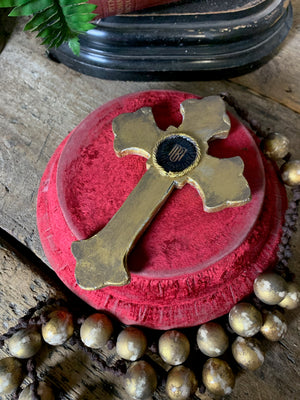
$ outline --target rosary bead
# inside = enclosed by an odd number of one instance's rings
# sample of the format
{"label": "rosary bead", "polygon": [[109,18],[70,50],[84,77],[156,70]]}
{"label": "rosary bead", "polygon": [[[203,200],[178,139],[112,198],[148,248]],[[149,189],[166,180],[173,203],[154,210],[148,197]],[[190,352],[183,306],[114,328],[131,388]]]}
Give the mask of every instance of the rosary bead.
{"label": "rosary bead", "polygon": [[147,339],[142,331],[134,327],[127,327],[119,334],[117,339],[116,346],[116,351],[118,355],[124,359],[131,361],[135,361],[141,357],[142,357],[145,352],[147,348]]}
{"label": "rosary bead", "polygon": [[163,361],[171,365],[179,365],[185,362],[189,355],[190,351],[190,345],[189,341],[186,336],[182,333],[178,331],[174,330],[170,330],[163,333],[159,339],[158,346],[158,350],[161,357]]}
{"label": "rosary bead", "polygon": [[280,170],[282,179],[285,184],[291,186],[295,186],[300,185],[300,160],[293,160],[295,161],[290,161],[282,165],[281,169]]}
{"label": "rosary bead", "polygon": [[289,140],[284,136],[278,133],[270,133],[263,141],[262,139],[261,146],[262,150],[267,157],[273,160],[278,160],[285,157],[288,154],[289,150]]}
{"label": "rosary bead", "polygon": [[254,335],[259,332],[263,322],[261,313],[250,303],[239,303],[234,306],[231,310],[229,314],[229,323],[234,332],[241,336],[246,337],[250,337]]}
{"label": "rosary bead", "polygon": [[220,396],[224,396],[229,394],[232,392],[235,382],[235,377],[228,363],[220,359],[216,358],[211,358],[206,361],[203,367],[202,376],[203,382],[208,391],[209,391],[213,394]]}
{"label": "rosary bead", "polygon": [[264,313],[264,321],[263,325],[261,329],[261,333],[269,340],[272,341],[278,341],[284,338],[284,337],[287,332],[287,326],[284,315],[278,311],[274,310],[275,311],[269,312],[268,311]]}
{"label": "rosary bead", "polygon": [[24,359],[32,357],[40,350],[42,343],[41,334],[37,330],[33,329],[22,329],[16,333],[10,338],[9,338],[7,342],[10,353],[13,357]]}
{"label": "rosary bead", "polygon": [[227,350],[229,343],[228,337],[223,328],[220,324],[213,322],[208,322],[199,327],[197,334],[197,342],[198,346],[202,353],[210,357],[217,357],[223,354]]}
{"label": "rosary bead", "polygon": [[263,364],[264,360],[264,352],[262,351],[260,342],[254,338],[245,338],[238,336],[235,340],[232,345],[232,353],[234,357],[238,364],[247,370],[253,371],[259,368]]}
{"label": "rosary bead", "polygon": [[82,341],[86,346],[91,348],[98,349],[104,346],[110,338],[113,332],[113,327],[112,323],[108,317],[104,314],[99,313],[95,313],[87,318],[82,325],[80,331],[80,336]]}
{"label": "rosary bead", "polygon": [[7,395],[12,393],[19,387],[23,380],[23,375],[22,366],[20,362],[16,358],[12,357],[7,357],[0,360],[0,395]]}
{"label": "rosary bead", "polygon": [[[40,398],[40,400],[55,400],[55,397],[51,387],[44,382],[39,382],[37,392]],[[36,400],[36,398],[31,390],[32,384],[27,386],[26,386],[21,393],[18,400]]]}
{"label": "rosary bead", "polygon": [[191,396],[196,392],[198,384],[194,373],[188,368],[184,366],[180,365],[173,368],[171,370],[168,374],[166,385],[166,392],[168,396],[171,400],[185,400],[190,399]]}
{"label": "rosary bead", "polygon": [[287,293],[287,284],[285,280],[279,275],[275,273],[271,272],[267,272],[259,275],[256,279],[254,283],[254,293],[260,300],[266,304],[271,305],[275,305],[279,303],[283,300]]}
{"label": "rosary bead", "polygon": [[130,397],[137,400],[148,400],[152,395],[156,389],[157,385],[157,377],[155,371],[152,366],[148,363],[144,361],[137,361],[132,364],[128,369],[125,378],[125,390]]}
{"label": "rosary bead", "polygon": [[168,396],[171,400],[185,400],[189,399],[197,390],[198,384],[197,380],[193,371],[186,367],[182,365],[178,365],[177,367],[172,368],[168,375],[166,385],[166,392]]}
{"label": "rosary bead", "polygon": [[286,295],[284,298],[278,305],[283,308],[290,310],[294,309],[298,307],[300,303],[300,289],[298,285],[294,283],[288,283],[288,287],[287,285],[288,290]]}
{"label": "rosary bead", "polygon": [[68,312],[63,310],[57,310],[50,313],[48,317],[49,317],[49,321],[45,323],[42,327],[42,336],[45,342],[51,345],[56,346],[61,345],[67,341],[72,335],[74,331],[72,315]]}

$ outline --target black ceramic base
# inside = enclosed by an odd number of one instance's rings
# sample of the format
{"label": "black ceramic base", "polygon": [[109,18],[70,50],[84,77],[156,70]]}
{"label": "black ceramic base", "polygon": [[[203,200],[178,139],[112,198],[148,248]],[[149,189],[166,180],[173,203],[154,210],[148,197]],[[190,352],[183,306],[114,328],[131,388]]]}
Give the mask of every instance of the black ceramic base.
{"label": "black ceramic base", "polygon": [[106,18],[96,22],[96,28],[81,36],[81,52],[79,57],[73,55],[66,43],[59,48],[51,50],[51,57],[82,73],[105,79],[134,80],[193,80],[216,79],[237,75],[251,71],[269,59],[288,33],[292,23],[292,7],[284,0],[188,0],[167,6],[157,7],[135,13]]}

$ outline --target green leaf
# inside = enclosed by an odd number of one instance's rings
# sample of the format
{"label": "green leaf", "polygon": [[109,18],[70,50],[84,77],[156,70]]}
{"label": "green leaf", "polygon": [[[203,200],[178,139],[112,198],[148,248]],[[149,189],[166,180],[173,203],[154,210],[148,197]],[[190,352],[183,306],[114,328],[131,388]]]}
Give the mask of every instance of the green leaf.
{"label": "green leaf", "polygon": [[61,32],[57,31],[57,32],[56,36],[51,37],[51,36],[46,37],[42,43],[44,45],[48,45],[49,48],[54,47],[59,47],[56,45],[62,37]]}
{"label": "green leaf", "polygon": [[49,47],[58,47],[63,44],[63,43],[65,40],[65,39],[61,34],[53,40],[52,43],[49,44]]}
{"label": "green leaf", "polygon": [[76,25],[76,31],[73,27],[74,32],[81,33],[83,33],[87,31],[95,28],[95,26],[93,24],[84,22],[77,22]]}
{"label": "green leaf", "polygon": [[72,38],[68,40],[68,44],[70,48],[75,55],[79,56],[80,52],[80,48],[79,39],[78,37],[73,37],[75,38]]}
{"label": "green leaf", "polygon": [[79,55],[80,49],[78,34],[83,33],[95,27],[91,22],[95,17],[94,11],[98,6],[86,2],[88,0],[0,0],[0,7],[14,7],[10,14],[12,16],[20,16],[33,15],[33,18],[26,24],[24,29],[38,32],[37,36],[44,38],[42,43],[50,47],[55,46],[59,46],[66,40],[74,54]]}
{"label": "green leaf", "polygon": [[92,4],[78,4],[80,5],[76,5],[68,6],[63,8],[63,12],[66,17],[72,15],[84,14],[93,12],[95,10],[96,6]]}
{"label": "green leaf", "polygon": [[40,37],[45,38],[53,36],[56,31],[57,35],[60,31],[60,30],[62,27],[61,21],[59,21],[53,24],[54,25],[47,26],[41,30],[40,31],[37,35],[37,37]]}
{"label": "green leaf", "polygon": [[59,5],[60,3],[61,7],[64,7],[77,4],[84,4],[87,2],[84,0],[59,0]]}
{"label": "green leaf", "polygon": [[0,8],[11,7],[16,7],[27,3],[32,0],[0,0]]}
{"label": "green leaf", "polygon": [[53,0],[34,0],[27,3],[25,4],[15,8],[13,10],[9,15],[10,16],[26,16],[37,13],[53,5]]}
{"label": "green leaf", "polygon": [[59,16],[57,12],[57,8],[54,6],[52,6],[48,8],[39,13],[36,14],[25,26],[24,30],[33,30],[38,29],[38,27],[44,24],[55,15]]}
{"label": "green leaf", "polygon": [[46,28],[49,27],[53,26],[55,23],[60,22],[62,27],[62,25],[61,21],[58,15],[59,14],[56,14],[50,18],[46,21],[34,29],[31,30],[34,31],[41,31]]}
{"label": "green leaf", "polygon": [[91,14],[73,15],[68,17],[68,22],[69,26],[70,26],[77,23],[84,22],[89,22],[94,18],[94,14],[93,14],[89,13]]}

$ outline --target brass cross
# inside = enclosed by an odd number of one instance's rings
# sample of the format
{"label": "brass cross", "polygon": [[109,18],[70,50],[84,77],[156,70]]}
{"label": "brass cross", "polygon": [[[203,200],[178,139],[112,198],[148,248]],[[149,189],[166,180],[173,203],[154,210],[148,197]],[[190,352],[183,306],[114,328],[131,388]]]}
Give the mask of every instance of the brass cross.
{"label": "brass cross", "polygon": [[180,109],[183,120],[178,128],[171,126],[165,131],[160,130],[155,123],[151,108],[145,107],[133,113],[121,114],[113,120],[113,131],[115,135],[114,148],[117,155],[121,157],[130,154],[140,155],[147,158],[147,170],[135,188],[115,215],[101,231],[90,238],[72,243],[72,252],[76,259],[75,275],[79,286],[87,290],[94,290],[109,286],[121,286],[130,282],[130,276],[127,266],[127,256],[139,238],[168,197],[174,188],[181,188],[187,183],[195,187],[202,199],[204,210],[208,212],[218,211],[228,207],[240,206],[250,201],[251,195],[249,186],[243,175],[244,164],[240,157],[220,159],[207,155],[208,141],[216,138],[223,139],[227,137],[230,129],[230,121],[226,113],[224,101],[216,95],[200,99],[188,99],[181,104]]}

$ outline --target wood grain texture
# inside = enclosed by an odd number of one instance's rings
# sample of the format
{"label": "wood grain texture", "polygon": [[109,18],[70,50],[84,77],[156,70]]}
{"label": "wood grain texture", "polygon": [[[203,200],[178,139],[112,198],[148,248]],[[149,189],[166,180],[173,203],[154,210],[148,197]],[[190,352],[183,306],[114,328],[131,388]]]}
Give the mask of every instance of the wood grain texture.
{"label": "wood grain texture", "polygon": [[299,113],[300,111],[300,96],[299,75],[300,53],[300,42],[299,38],[300,26],[300,2],[297,0],[292,0],[293,10],[294,16],[292,29],[288,36],[282,44],[277,52],[276,56],[266,64],[256,71],[237,78],[232,79],[232,82],[240,84],[254,92],[278,102]]}
{"label": "wood grain texture", "polygon": [[[85,76],[49,60],[39,42],[32,34],[22,32],[25,21],[19,20],[0,57],[0,227],[33,252],[42,263],[32,263],[16,254],[15,249],[2,242],[0,248],[0,334],[13,325],[26,309],[33,305],[37,299],[50,295],[60,296],[63,288],[48,269],[36,228],[35,214],[37,189],[43,172],[53,152],[69,131],[97,107],[116,97],[132,92],[151,89],[171,89],[187,91],[203,96],[228,91],[233,94],[242,106],[248,109],[251,117],[261,122],[264,128],[283,133],[291,139],[293,157],[300,159],[300,142],[299,127],[300,123],[299,58],[300,31],[299,26],[300,0],[294,0],[295,20],[293,30],[274,58],[259,70],[231,81],[147,83],[106,81]],[[300,351],[299,347],[300,325],[299,311],[289,311],[287,315],[289,329],[287,337],[279,343],[273,344],[263,341],[264,347],[268,349],[265,365],[255,373],[243,373],[238,377],[235,389],[229,400],[278,400],[283,398],[294,400],[300,398],[299,375]],[[40,375],[45,377],[54,384],[63,387],[65,399],[87,399],[100,398],[105,400],[126,399],[121,382],[108,374],[102,375],[97,368],[87,360],[86,356],[68,344],[63,347],[50,350],[45,348],[40,357],[41,362]],[[298,274],[297,280],[300,284],[300,256],[299,245],[300,237],[299,232],[293,239],[294,256],[290,263],[291,269]],[[162,400],[166,398],[163,392],[159,392],[154,398]],[[201,400],[207,400],[212,398],[206,394],[201,396]],[[113,351],[107,355],[114,357]]]}

